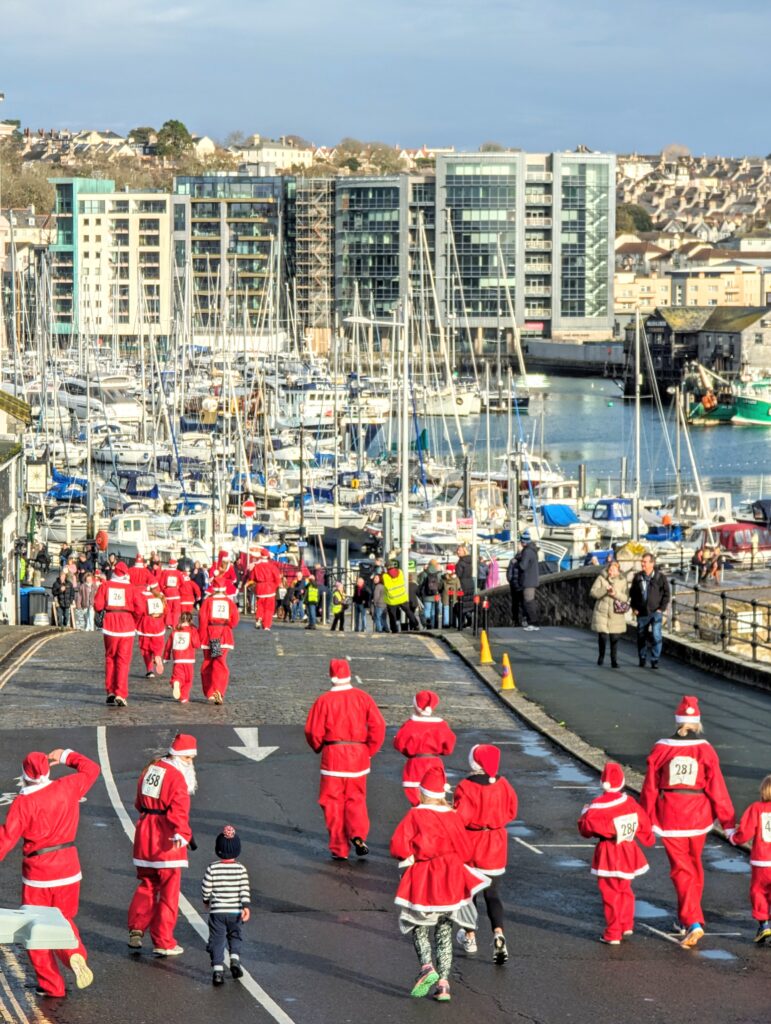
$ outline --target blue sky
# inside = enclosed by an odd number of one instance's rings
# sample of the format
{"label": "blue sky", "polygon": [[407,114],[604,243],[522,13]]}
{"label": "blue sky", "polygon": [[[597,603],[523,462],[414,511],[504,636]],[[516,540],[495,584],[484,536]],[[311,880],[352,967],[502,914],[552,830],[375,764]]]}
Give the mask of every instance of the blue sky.
{"label": "blue sky", "polygon": [[769,153],[767,41],[771,35],[770,0],[379,0],[60,0],[2,0],[0,7],[0,91],[6,94],[0,117],[18,117],[29,127],[109,127],[122,133],[139,124],[160,125],[166,118],[179,117],[193,131],[221,138],[233,129],[273,136],[295,132],[317,143],[333,143],[345,135],[409,146],[450,144],[473,149],[486,140],[537,151],[570,148],[582,142],[595,150],[656,151],[675,141],[697,153]]}

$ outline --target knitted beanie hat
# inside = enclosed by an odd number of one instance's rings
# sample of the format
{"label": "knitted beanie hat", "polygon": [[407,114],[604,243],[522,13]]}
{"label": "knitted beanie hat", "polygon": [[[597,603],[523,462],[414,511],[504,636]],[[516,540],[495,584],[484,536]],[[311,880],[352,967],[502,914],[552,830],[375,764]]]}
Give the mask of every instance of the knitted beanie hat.
{"label": "knitted beanie hat", "polygon": [[239,857],[241,852],[241,841],[235,829],[232,825],[226,825],[216,839],[215,844],[215,853],[221,859],[235,859]]}

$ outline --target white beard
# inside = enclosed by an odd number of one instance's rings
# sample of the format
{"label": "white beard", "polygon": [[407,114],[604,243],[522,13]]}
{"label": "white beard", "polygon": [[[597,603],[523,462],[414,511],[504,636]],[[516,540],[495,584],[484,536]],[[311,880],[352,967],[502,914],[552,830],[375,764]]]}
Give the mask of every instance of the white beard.
{"label": "white beard", "polygon": [[193,795],[197,790],[197,779],[193,762],[186,762],[181,758],[170,754],[167,759],[170,763],[182,773],[185,779],[189,795]]}

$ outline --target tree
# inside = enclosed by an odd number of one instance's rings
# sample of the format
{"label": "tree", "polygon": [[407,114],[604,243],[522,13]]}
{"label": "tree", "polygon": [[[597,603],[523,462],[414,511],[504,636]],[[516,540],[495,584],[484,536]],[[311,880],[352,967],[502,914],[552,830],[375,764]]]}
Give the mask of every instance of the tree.
{"label": "tree", "polygon": [[691,153],[690,149],[685,145],[676,143],[672,143],[663,148],[661,155],[665,161],[673,161],[683,157],[689,157]]}
{"label": "tree", "polygon": [[133,129],[129,132],[127,137],[132,140],[135,144],[142,145],[148,145],[151,137],[156,135],[155,129],[149,126],[141,126]]}
{"label": "tree", "polygon": [[186,126],[179,120],[170,119],[166,121],[158,132],[156,150],[159,156],[175,158],[181,156],[192,148],[192,138]]}
{"label": "tree", "polygon": [[479,151],[483,153],[504,152],[504,146],[497,142],[491,141],[480,144]]}
{"label": "tree", "polygon": [[403,169],[402,163],[398,151],[393,147],[381,142],[373,142],[369,148],[369,158],[371,163],[375,169],[384,174],[389,174],[396,173]]}
{"label": "tree", "polygon": [[616,233],[621,234],[653,231],[653,223],[649,214],[641,205],[629,204],[618,204],[616,212]]}
{"label": "tree", "polygon": [[222,147],[226,149],[235,146],[241,146],[245,142],[247,137],[243,131],[239,130],[234,130],[227,133],[222,142]]}

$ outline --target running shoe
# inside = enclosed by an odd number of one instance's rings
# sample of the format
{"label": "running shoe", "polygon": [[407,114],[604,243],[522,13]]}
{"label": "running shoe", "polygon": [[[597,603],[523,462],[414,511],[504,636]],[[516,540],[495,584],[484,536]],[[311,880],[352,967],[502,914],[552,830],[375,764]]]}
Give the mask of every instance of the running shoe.
{"label": "running shoe", "polygon": [[435,1001],[447,1002],[451,1000],[449,981],[439,981],[434,992],[433,997]]}
{"label": "running shoe", "polygon": [[761,944],[764,943],[767,938],[771,937],[771,923],[767,920],[763,922],[760,922],[753,942]]}
{"label": "running shoe", "polygon": [[89,987],[93,981],[93,973],[89,967],[84,956],[80,953],[76,953],[71,956],[70,963],[70,967],[75,976],[75,984],[78,989],[83,989]]}
{"label": "running shoe", "polygon": [[114,699],[114,703],[116,706],[123,707],[127,706],[127,700],[119,695],[115,695]]}
{"label": "running shoe", "polygon": [[174,947],[166,949],[157,947],[153,948],[153,953],[159,957],[171,957],[180,955],[184,953],[184,948],[177,944]]}
{"label": "running shoe", "polygon": [[174,700],[179,700],[181,695],[181,691],[180,682],[175,679],[172,683],[172,695]]}
{"label": "running shoe", "polygon": [[243,977],[244,971],[240,963],[239,957],[231,955],[230,965],[230,969],[232,977],[237,980]]}
{"label": "running shoe", "polygon": [[600,941],[604,944],[612,946],[618,946],[621,944],[621,940],[615,939],[608,939],[604,936],[600,936]]}
{"label": "running shoe", "polygon": [[155,678],[155,673],[151,671],[149,671],[145,674],[145,678],[149,679],[154,678]]}
{"label": "running shoe", "polygon": [[144,932],[138,929],[132,929],[129,931],[128,946],[133,949],[141,949]]}
{"label": "running shoe", "polygon": [[494,940],[493,959],[494,963],[498,965],[502,965],[506,963],[508,959],[508,954],[505,936],[501,934],[495,936]]}
{"label": "running shoe", "polygon": [[111,693],[107,695],[106,700],[106,704],[109,705],[115,705],[116,700],[115,699],[115,695]]}
{"label": "running shoe", "polygon": [[690,925],[687,929],[685,936],[681,941],[680,945],[686,948],[691,948],[695,947],[704,935],[704,927],[698,922]]}
{"label": "running shoe", "polygon": [[213,699],[215,704],[219,705],[223,704],[223,697],[220,691],[216,690],[213,694]]}
{"label": "running shoe", "polygon": [[467,954],[476,954],[478,949],[475,935],[469,936],[465,929],[460,928],[456,934],[456,941],[459,947]]}
{"label": "running shoe", "polygon": [[359,837],[354,837],[350,839],[357,857],[363,857],[369,855],[369,848],[363,840]]}
{"label": "running shoe", "polygon": [[215,986],[220,986],[224,984],[224,972],[223,968],[213,970],[212,976],[212,984]]}
{"label": "running shoe", "polygon": [[421,998],[427,995],[433,985],[439,980],[439,976],[433,965],[429,964],[422,967],[411,990],[410,995],[416,998]]}

